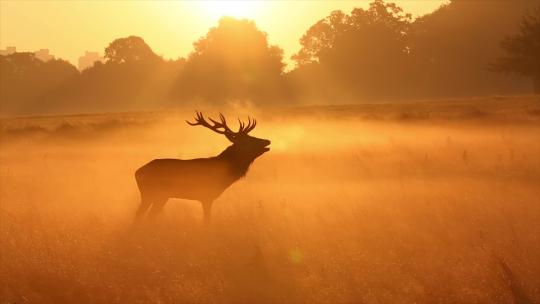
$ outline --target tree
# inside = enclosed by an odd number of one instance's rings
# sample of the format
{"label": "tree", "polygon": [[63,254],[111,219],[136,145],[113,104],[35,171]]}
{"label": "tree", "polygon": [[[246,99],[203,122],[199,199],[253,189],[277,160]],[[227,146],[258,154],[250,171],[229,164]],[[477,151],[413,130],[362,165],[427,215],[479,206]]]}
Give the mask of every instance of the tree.
{"label": "tree", "polygon": [[[495,94],[513,94],[525,92],[530,89],[521,77],[503,77],[487,70],[486,66],[497,58],[499,49],[498,45],[505,36],[514,34],[518,29],[519,21],[525,11],[538,2],[527,0],[501,1],[483,1],[451,0],[435,11],[414,20],[397,5],[380,0],[376,0],[366,9],[356,8],[349,15],[337,10],[312,26],[300,40],[302,48],[292,59],[296,62],[296,69],[289,74],[300,96],[307,95],[311,98],[324,96],[322,101],[337,100],[344,102],[355,102],[360,98],[377,99],[461,97]],[[529,48],[531,56],[539,54],[538,49]]]}
{"label": "tree", "polygon": [[505,38],[501,43],[501,48],[505,51],[505,55],[501,57],[491,66],[493,70],[508,73],[513,73],[532,78],[534,83],[535,92],[540,94],[540,6],[524,16],[520,25],[520,31],[516,35]]}
{"label": "tree", "polygon": [[184,70],[177,82],[177,96],[183,99],[195,99],[209,101],[245,100],[262,101],[279,98],[283,88],[283,71],[282,50],[276,46],[269,45],[266,34],[258,29],[253,21],[244,19],[240,20],[229,17],[223,17],[219,22],[217,27],[211,28],[207,34],[194,43],[194,50],[187,59]]}
{"label": "tree", "polygon": [[53,59],[46,62],[37,59],[33,53],[22,52],[0,57],[0,98],[2,101],[2,113],[19,114],[38,113],[45,109],[51,109],[57,106],[60,96],[64,95],[66,87],[72,84],[79,74],[78,70],[68,62],[60,59]]}
{"label": "tree", "polygon": [[[376,0],[370,4],[369,9],[356,8],[348,15],[340,11],[335,11],[312,26],[300,40],[302,47],[298,54],[291,58],[297,62],[297,77],[300,81],[317,88],[324,86],[334,86],[336,97],[344,98],[373,97],[383,92],[400,95],[400,88],[405,87],[403,81],[409,58],[409,51],[407,43],[407,37],[408,29],[412,21],[411,15],[403,12],[401,8],[392,3],[386,3],[382,0]],[[315,75],[313,72],[331,75],[330,78],[323,75]],[[390,83],[393,90],[387,90]],[[309,71],[303,74],[302,70]]]}
{"label": "tree", "polygon": [[129,36],[129,37],[117,39],[110,43],[108,47],[105,50],[105,58],[107,62],[114,63],[122,63],[142,61],[155,61],[159,59],[159,58],[145,42],[141,37],[135,36]]}
{"label": "tree", "polygon": [[436,11],[418,18],[411,26],[411,30],[409,34],[410,51],[414,61],[409,77],[414,79],[414,98],[460,97],[499,94],[517,94],[529,91],[529,87],[522,77],[505,77],[488,70],[487,67],[503,53],[499,46],[504,37],[517,33],[519,29],[519,22],[526,11],[535,5],[536,0],[488,1],[451,0]]}
{"label": "tree", "polygon": [[407,30],[412,18],[410,14],[404,13],[402,9],[393,3],[386,3],[382,0],[375,0],[367,10],[356,8],[348,15],[340,11],[334,11],[327,17],[319,21],[308,30],[300,40],[301,48],[300,52],[292,57],[299,66],[320,61],[326,56],[333,52],[339,52],[344,51],[348,48],[362,45],[364,51],[381,51],[380,44],[385,41],[391,41],[400,42],[401,44],[397,49],[399,53],[405,52],[405,41]]}
{"label": "tree", "polygon": [[183,60],[167,61],[154,53],[141,37],[131,36],[123,38],[115,39],[105,49],[105,63],[97,62],[91,67],[83,71],[72,91],[72,99],[81,101],[78,111],[120,111],[160,107],[168,103],[171,99],[171,92],[175,80],[183,64]]}
{"label": "tree", "polygon": [[293,55],[292,58],[296,62],[298,66],[304,66],[309,64],[318,62],[322,56],[323,52],[333,49],[338,35],[345,32],[348,25],[348,16],[341,11],[337,10],[332,12],[329,16],[319,21],[314,25],[310,27],[306,33],[301,37],[300,42],[302,47],[298,54]]}

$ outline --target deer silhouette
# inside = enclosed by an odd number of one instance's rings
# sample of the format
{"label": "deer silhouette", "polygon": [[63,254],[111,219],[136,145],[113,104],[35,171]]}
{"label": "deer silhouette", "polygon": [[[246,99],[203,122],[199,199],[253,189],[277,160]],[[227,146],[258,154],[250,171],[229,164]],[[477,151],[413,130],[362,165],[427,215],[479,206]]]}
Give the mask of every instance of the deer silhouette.
{"label": "deer silhouette", "polygon": [[245,175],[254,160],[269,150],[270,141],[250,136],[249,133],[256,127],[257,121],[248,117],[247,125],[239,119],[239,128],[237,132],[232,131],[228,126],[225,117],[220,113],[220,122],[209,117],[210,123],[206,120],[201,112],[196,111],[195,122],[185,121],[192,126],[201,125],[217,133],[224,135],[233,144],[215,157],[185,160],[179,159],[155,159],[138,169],[135,173],[136,180],[141,196],[141,202],[136,213],[136,219],[140,219],[150,207],[147,215],[154,216],[162,210],[169,198],[178,198],[198,201],[202,203],[205,224],[210,222],[212,202],[217,198],[230,186]]}

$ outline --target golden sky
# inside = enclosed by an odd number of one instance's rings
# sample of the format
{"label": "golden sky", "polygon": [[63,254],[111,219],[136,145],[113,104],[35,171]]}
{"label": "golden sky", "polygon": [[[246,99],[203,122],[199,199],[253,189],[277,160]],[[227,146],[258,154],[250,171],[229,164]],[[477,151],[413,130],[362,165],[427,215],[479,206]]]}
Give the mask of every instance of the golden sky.
{"label": "golden sky", "polygon": [[[284,49],[286,61],[299,49],[299,39],[311,25],[329,14],[333,10],[341,10],[348,13],[355,7],[367,7],[370,1],[202,1],[15,1],[0,0],[0,48],[16,46],[18,51],[34,51],[41,48],[49,48],[53,55],[68,60],[76,65],[78,59],[86,50],[103,52],[104,48],[114,39],[131,35],[141,36],[152,48],[158,54],[168,58],[186,57],[192,49],[192,43],[207,33],[209,28],[216,25],[219,18],[225,15],[253,19],[260,29],[268,33],[269,41],[273,44],[277,44]],[[445,2],[444,0],[394,0],[406,11],[416,16],[431,12]]]}

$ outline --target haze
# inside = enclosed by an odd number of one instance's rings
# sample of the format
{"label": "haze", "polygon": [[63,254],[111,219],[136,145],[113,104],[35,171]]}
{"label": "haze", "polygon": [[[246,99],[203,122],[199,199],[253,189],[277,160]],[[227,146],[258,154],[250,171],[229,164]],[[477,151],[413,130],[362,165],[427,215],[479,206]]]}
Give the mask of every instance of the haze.
{"label": "haze", "polygon": [[252,1],[144,2],[138,1],[0,2],[0,303],[65,304],[289,303],[386,304],[460,303],[529,304],[540,302],[540,0],[485,1],[451,0],[441,6],[439,1]]}
{"label": "haze", "polygon": [[[156,53],[171,59],[188,56],[194,41],[205,34],[209,27],[215,26],[221,17],[228,16],[253,19],[260,29],[268,33],[270,43],[282,46],[288,58],[301,47],[298,42],[305,29],[334,10],[350,11],[355,7],[367,7],[370,1],[177,1],[109,1],[0,1],[0,48],[16,46],[22,51],[32,51],[48,47],[53,54],[76,64],[79,57],[86,51],[100,51],[115,38],[132,35],[142,36],[154,49]],[[441,0],[419,1],[402,1],[394,1],[414,15],[421,15],[431,12],[446,1]]]}

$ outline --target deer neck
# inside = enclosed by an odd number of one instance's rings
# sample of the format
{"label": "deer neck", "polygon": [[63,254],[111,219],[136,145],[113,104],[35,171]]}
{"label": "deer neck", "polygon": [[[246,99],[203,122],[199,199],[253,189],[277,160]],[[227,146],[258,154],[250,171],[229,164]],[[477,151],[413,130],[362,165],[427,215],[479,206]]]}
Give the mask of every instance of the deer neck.
{"label": "deer neck", "polygon": [[245,155],[241,154],[238,149],[235,149],[234,144],[222,152],[218,157],[219,158],[228,164],[231,172],[234,176],[239,178],[245,175],[249,169],[256,157],[252,157]]}

